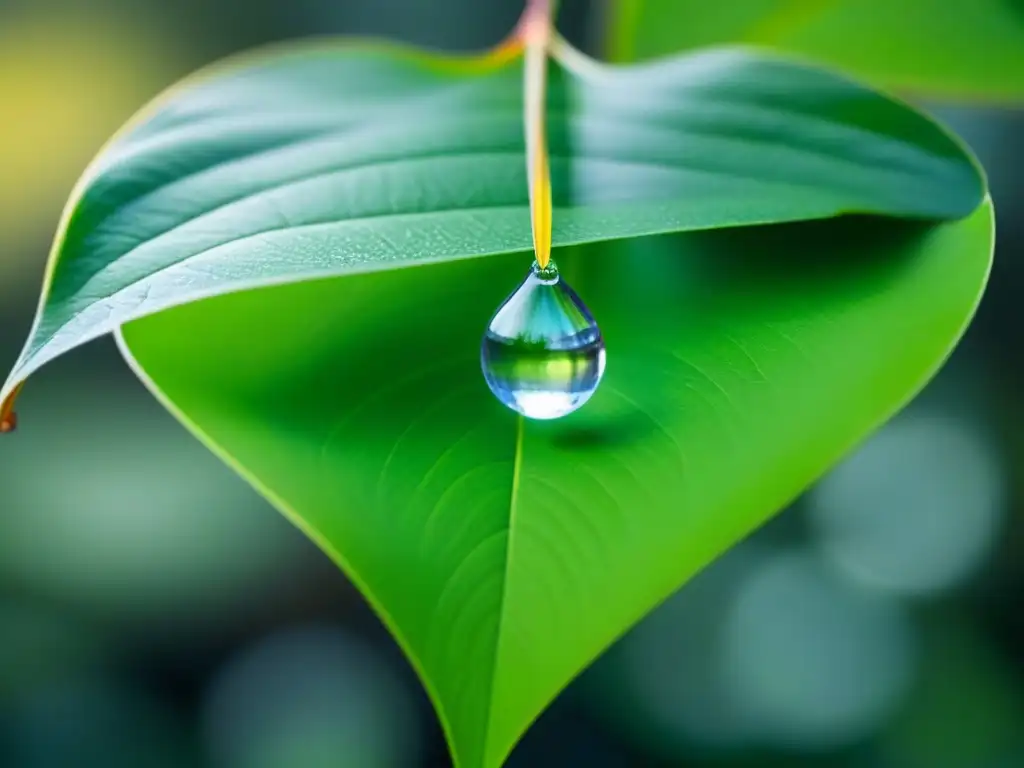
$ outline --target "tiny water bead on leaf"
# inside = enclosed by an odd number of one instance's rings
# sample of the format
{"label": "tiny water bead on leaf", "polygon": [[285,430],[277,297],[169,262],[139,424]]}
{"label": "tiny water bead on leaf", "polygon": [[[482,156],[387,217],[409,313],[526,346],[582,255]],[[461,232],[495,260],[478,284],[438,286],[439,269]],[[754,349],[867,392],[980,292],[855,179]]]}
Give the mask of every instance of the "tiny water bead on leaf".
{"label": "tiny water bead on leaf", "polygon": [[598,387],[605,368],[605,347],[600,331],[593,317],[575,292],[559,274],[553,261],[543,268],[535,261],[527,277],[499,308],[489,322],[481,347],[481,359],[484,376],[490,389],[503,404],[531,419],[556,419],[575,411],[590,399]]}

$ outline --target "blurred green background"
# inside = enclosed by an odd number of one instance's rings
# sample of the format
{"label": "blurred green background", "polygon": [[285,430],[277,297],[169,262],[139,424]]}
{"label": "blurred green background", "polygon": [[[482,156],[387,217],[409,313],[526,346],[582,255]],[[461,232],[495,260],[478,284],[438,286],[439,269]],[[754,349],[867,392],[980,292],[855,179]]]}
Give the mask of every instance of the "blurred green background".
{"label": "blurred green background", "polygon": [[[1021,112],[924,104],[970,141],[989,172],[999,223],[996,269],[978,319],[945,370],[919,399],[770,525],[730,552],[628,635],[564,694],[526,737],[510,766],[839,766],[845,768],[1009,768],[1024,765],[1024,509],[1024,367],[1021,363],[1024,224],[1024,116]],[[357,593],[314,546],[188,435],[143,391],[106,339],[62,358],[34,379],[20,401],[23,429],[0,444],[0,767],[39,768],[55,766],[277,768],[448,766],[440,729],[409,667]],[[304,35],[338,33],[395,37],[431,47],[465,50],[491,46],[514,24],[519,0],[0,0],[0,364],[12,363],[28,330],[52,233],[75,179],[109,134],[150,97],[196,67],[255,44]],[[604,3],[563,0],[562,31],[582,49],[600,53]]]}

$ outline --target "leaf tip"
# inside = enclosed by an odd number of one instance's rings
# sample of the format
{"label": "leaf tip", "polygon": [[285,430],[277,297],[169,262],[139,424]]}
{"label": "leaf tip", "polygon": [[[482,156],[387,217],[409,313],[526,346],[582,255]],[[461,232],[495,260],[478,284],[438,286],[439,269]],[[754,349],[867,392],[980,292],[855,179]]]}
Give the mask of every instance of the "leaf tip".
{"label": "leaf tip", "polygon": [[4,434],[14,432],[17,428],[18,420],[14,408],[15,402],[25,382],[16,385],[0,406],[0,434]]}

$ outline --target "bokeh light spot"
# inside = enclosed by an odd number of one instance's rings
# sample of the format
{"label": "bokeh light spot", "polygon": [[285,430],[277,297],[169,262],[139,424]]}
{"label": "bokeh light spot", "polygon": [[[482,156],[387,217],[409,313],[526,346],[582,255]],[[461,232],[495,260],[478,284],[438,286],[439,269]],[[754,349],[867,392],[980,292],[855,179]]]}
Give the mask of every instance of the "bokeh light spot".
{"label": "bokeh light spot", "polygon": [[203,706],[204,741],[213,765],[223,768],[373,768],[415,765],[421,739],[412,694],[375,650],[347,631],[328,627],[307,627],[282,631],[268,637],[231,659],[213,680]]}
{"label": "bokeh light spot", "polygon": [[897,601],[838,579],[815,558],[801,551],[779,553],[750,575],[730,609],[724,633],[725,685],[737,709],[757,724],[760,740],[767,745],[804,750],[829,749],[857,742],[875,732],[902,701],[913,678],[915,648],[908,619]]}
{"label": "bokeh light spot", "polygon": [[978,430],[961,421],[911,411],[882,430],[822,480],[809,497],[810,516],[825,554],[847,575],[863,583],[903,594],[933,593],[953,586],[964,580],[985,560],[998,534],[1005,509],[1005,481],[994,447]]}

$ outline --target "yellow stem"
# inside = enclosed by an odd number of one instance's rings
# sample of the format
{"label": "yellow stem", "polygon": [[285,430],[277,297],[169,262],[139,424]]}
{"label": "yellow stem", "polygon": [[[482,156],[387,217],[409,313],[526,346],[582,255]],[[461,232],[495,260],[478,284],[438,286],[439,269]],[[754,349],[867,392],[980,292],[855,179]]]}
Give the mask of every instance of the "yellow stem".
{"label": "yellow stem", "polygon": [[525,102],[524,123],[527,157],[527,168],[533,242],[537,262],[543,269],[550,261],[552,226],[552,198],[546,129],[547,58],[552,35],[552,16],[555,8],[552,0],[530,0],[517,30],[524,44],[524,98]]}

